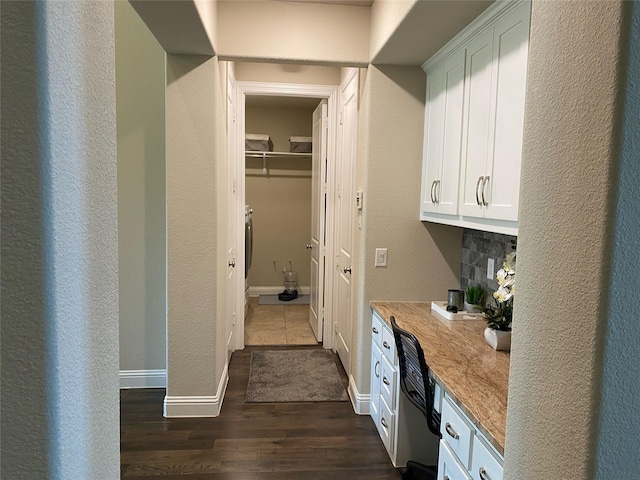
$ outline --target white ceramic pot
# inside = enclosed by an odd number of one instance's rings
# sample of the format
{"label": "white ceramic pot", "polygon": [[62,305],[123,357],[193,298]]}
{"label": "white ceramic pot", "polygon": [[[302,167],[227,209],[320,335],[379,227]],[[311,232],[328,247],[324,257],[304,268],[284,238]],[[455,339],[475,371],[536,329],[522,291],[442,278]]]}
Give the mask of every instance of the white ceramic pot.
{"label": "white ceramic pot", "polygon": [[470,304],[465,301],[464,304],[464,308],[467,313],[482,313],[483,309],[480,305]]}
{"label": "white ceramic pot", "polygon": [[492,329],[487,327],[484,332],[484,336],[486,341],[494,350],[501,351],[510,351],[511,341],[511,331],[504,331]]}

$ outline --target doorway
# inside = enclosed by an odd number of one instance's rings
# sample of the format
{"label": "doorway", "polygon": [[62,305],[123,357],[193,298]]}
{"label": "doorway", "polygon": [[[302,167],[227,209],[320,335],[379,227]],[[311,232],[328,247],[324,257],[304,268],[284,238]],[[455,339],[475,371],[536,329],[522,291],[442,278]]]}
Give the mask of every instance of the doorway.
{"label": "doorway", "polygon": [[[234,84],[235,114],[236,120],[230,140],[237,146],[235,156],[236,162],[235,175],[237,183],[237,200],[234,205],[230,205],[230,211],[236,212],[235,217],[237,221],[236,228],[238,232],[244,231],[244,211],[247,195],[247,171],[251,170],[245,162],[244,136],[247,131],[245,115],[248,97],[257,97],[263,101],[270,96],[273,102],[275,98],[310,99],[317,105],[324,100],[326,107],[326,156],[322,174],[323,186],[319,189],[330,198],[333,192],[333,174],[332,166],[335,149],[337,86],[317,85],[306,85],[239,81]],[[331,292],[330,283],[331,277],[322,282],[325,293],[317,298],[321,306],[313,310],[319,313],[322,321],[321,338],[324,348],[333,348],[333,340],[330,330],[331,322],[323,306],[330,302]],[[332,230],[333,220],[329,201],[323,201],[321,207],[327,211],[322,218],[326,218],[322,225],[322,246],[321,259],[332,258]],[[293,269],[293,258],[290,265],[288,256],[284,258],[272,258],[270,267],[276,278],[282,278],[282,268]],[[235,339],[236,349],[244,349],[245,325],[240,317],[235,326]],[[244,242],[238,242],[237,260],[238,272],[243,272],[245,267]],[[265,169],[268,177],[273,164],[267,162],[276,161],[265,157],[257,159],[263,164],[258,166],[259,174]],[[237,296],[235,311],[244,312],[245,294]],[[236,292],[245,292],[244,278],[237,274],[236,285]],[[311,271],[309,255],[305,248],[306,258],[305,268]],[[308,234],[301,247],[304,248],[312,242]],[[311,280],[310,278],[308,294],[311,300]],[[277,289],[282,285],[282,280],[279,280]]]}

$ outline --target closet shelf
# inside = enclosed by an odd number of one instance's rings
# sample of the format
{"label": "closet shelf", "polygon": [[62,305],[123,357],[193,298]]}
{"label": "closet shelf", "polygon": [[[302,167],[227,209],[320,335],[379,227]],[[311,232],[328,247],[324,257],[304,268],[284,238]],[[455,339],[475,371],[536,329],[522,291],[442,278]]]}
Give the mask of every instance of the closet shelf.
{"label": "closet shelf", "polygon": [[252,158],[262,158],[266,159],[273,158],[291,158],[295,157],[302,158],[309,158],[313,155],[310,153],[303,153],[281,152],[272,152],[250,151],[245,151],[245,157]]}

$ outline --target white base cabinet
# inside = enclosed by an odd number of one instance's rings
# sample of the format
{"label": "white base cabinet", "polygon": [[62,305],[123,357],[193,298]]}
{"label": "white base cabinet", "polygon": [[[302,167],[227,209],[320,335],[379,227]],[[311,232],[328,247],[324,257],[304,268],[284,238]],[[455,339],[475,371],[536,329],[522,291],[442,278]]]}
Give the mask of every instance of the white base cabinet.
{"label": "white base cabinet", "polygon": [[460,409],[451,397],[445,395],[442,408],[441,425],[442,438],[440,448],[440,454],[438,462],[438,480],[503,480],[503,459],[499,454],[486,440],[482,434]]}
{"label": "white base cabinet", "polygon": [[428,465],[436,465],[438,460],[438,438],[429,432],[425,416],[409,402],[401,391],[399,383],[399,370],[392,330],[377,314],[373,312],[372,321],[371,370],[371,393],[370,414],[392,462],[395,467],[405,466],[408,459]]}

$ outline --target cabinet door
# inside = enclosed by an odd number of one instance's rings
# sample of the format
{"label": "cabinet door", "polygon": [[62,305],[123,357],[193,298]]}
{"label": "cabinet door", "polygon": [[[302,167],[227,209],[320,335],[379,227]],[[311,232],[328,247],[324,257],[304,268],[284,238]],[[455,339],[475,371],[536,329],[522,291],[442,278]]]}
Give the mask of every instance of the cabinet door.
{"label": "cabinet door", "polygon": [[459,213],[465,216],[484,217],[484,208],[482,204],[481,189],[487,166],[490,149],[490,130],[491,108],[493,103],[492,80],[493,28],[489,28],[469,42],[466,46],[465,93],[466,102],[463,129],[463,167],[461,179]]}
{"label": "cabinet door", "polygon": [[441,441],[438,462],[438,467],[437,480],[472,480],[468,473],[448,446],[445,441]]}
{"label": "cabinet door", "polygon": [[380,430],[379,420],[380,418],[380,412],[379,401],[380,395],[381,361],[382,356],[380,348],[374,342],[372,345],[371,370],[371,383],[370,410],[370,414],[375,425]]}
{"label": "cabinet door", "polygon": [[495,23],[493,38],[493,72],[495,87],[495,105],[491,127],[493,143],[491,161],[485,174],[490,177],[485,189],[488,205],[485,211],[485,217],[500,220],[517,221],[521,164],[527,66],[529,29],[530,6],[529,2],[523,2]]}
{"label": "cabinet door", "polygon": [[444,61],[443,68],[444,100],[442,157],[439,181],[434,189],[438,213],[458,215],[458,194],[461,152],[464,87],[464,77],[466,49],[460,49]]}
{"label": "cabinet door", "polygon": [[442,158],[443,126],[443,107],[444,103],[443,86],[443,69],[440,65],[435,68],[426,72],[427,78],[425,114],[425,128],[423,152],[423,163],[421,205],[421,212],[436,212],[437,206],[435,195],[435,191],[440,174],[440,170]]}

